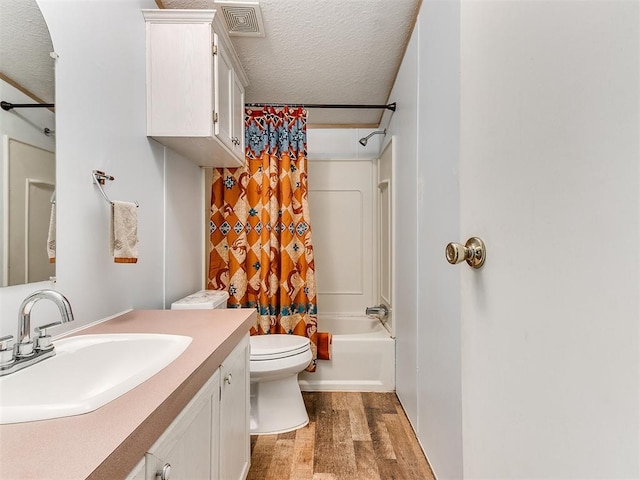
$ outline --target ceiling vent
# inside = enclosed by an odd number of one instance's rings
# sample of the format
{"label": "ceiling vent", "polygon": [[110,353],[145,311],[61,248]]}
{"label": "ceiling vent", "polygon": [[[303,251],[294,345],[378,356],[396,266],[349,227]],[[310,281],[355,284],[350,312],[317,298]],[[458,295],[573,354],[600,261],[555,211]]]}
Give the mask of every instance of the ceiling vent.
{"label": "ceiling vent", "polygon": [[217,10],[221,12],[227,26],[228,32],[230,36],[243,36],[264,37],[264,28],[260,9],[259,2],[255,1],[249,1],[245,2],[241,1],[214,1],[214,5]]}

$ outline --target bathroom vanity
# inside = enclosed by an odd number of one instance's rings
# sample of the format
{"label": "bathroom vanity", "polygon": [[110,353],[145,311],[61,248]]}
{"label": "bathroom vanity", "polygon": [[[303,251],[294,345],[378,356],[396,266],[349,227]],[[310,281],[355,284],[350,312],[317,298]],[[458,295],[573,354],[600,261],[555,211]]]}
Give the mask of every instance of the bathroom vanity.
{"label": "bathroom vanity", "polygon": [[165,469],[173,470],[173,477],[224,478],[244,478],[248,470],[250,454],[249,419],[249,353],[248,330],[255,321],[255,309],[222,309],[218,310],[147,310],[133,311],[75,333],[73,335],[123,333],[159,333],[190,336],[193,341],[180,356],[157,374],[125,394],[92,412],[82,415],[32,422],[0,425],[0,478],[112,478],[153,479]]}

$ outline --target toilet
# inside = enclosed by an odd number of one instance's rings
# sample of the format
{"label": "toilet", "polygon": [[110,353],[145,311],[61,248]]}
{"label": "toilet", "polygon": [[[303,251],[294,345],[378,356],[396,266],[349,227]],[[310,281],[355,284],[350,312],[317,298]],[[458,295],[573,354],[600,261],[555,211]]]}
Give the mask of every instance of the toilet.
{"label": "toilet", "polygon": [[304,370],[312,360],[312,356],[309,339],[298,335],[278,334],[250,336],[251,354],[250,359],[250,430],[252,434],[276,434],[295,430],[308,424],[309,420],[298,382],[298,374]]}
{"label": "toilet", "polygon": [[[298,374],[308,366],[312,359],[310,340],[303,336],[283,334],[250,336],[250,433],[254,435],[282,433],[298,429],[308,424],[309,420],[298,382]],[[227,291],[202,290],[172,303],[171,309],[206,309],[225,308],[228,297]]]}

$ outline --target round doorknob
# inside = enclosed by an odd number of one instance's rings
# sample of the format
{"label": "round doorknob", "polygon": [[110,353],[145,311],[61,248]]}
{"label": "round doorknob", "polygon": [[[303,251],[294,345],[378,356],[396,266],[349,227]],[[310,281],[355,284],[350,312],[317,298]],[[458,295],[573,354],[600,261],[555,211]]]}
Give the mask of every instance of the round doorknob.
{"label": "round doorknob", "polygon": [[465,246],[458,243],[450,243],[446,246],[445,253],[447,261],[451,264],[457,264],[462,262],[466,260],[466,255],[467,255]]}
{"label": "round doorknob", "polygon": [[486,251],[484,243],[479,237],[470,237],[464,246],[458,243],[448,243],[445,249],[445,254],[447,261],[451,264],[457,264],[465,261],[473,268],[479,268],[484,264],[486,257]]}

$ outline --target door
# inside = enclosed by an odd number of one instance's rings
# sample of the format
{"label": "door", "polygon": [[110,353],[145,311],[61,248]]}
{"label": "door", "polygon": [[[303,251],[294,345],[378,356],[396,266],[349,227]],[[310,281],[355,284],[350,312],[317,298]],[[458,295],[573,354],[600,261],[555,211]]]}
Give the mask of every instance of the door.
{"label": "door", "polygon": [[217,111],[218,117],[216,133],[219,140],[223,142],[232,152],[235,147],[233,126],[234,114],[233,94],[234,90],[234,75],[231,60],[226,51],[222,42],[217,42],[217,52],[216,56],[217,66]]}
{"label": "door", "polygon": [[211,478],[212,456],[212,415],[215,410],[212,401],[218,393],[217,380],[214,376],[170,426],[146,455],[146,478],[150,480],[157,478],[158,473],[165,469],[170,469],[172,479],[179,480],[207,480]]}
{"label": "door", "polygon": [[[453,241],[464,242],[471,236],[481,236],[487,247],[487,261],[479,271],[464,264],[449,267],[460,274],[462,365],[462,392],[464,472],[467,478],[640,478],[639,326],[640,159],[640,72],[638,60],[640,28],[638,2],[461,2],[461,100],[459,181],[460,185],[460,237]],[[596,37],[598,48],[590,47]]]}
{"label": "door", "polygon": [[244,147],[245,149],[244,135],[245,123],[244,118],[245,114],[244,103],[244,88],[239,79],[235,73],[233,74],[232,91],[232,142],[234,146],[233,153],[240,158],[244,158]]}

